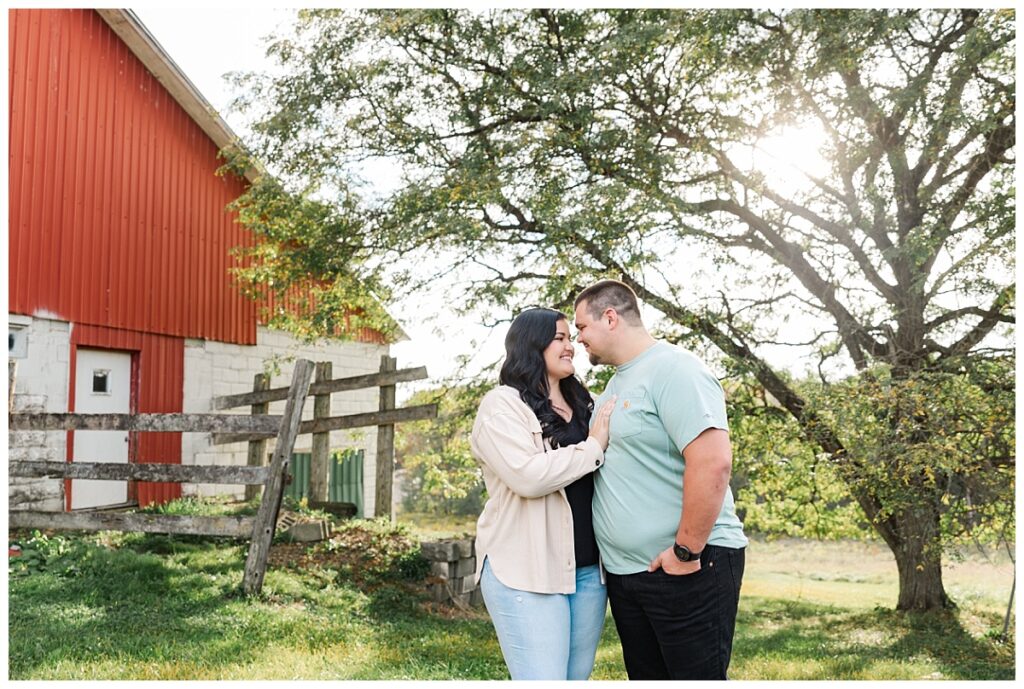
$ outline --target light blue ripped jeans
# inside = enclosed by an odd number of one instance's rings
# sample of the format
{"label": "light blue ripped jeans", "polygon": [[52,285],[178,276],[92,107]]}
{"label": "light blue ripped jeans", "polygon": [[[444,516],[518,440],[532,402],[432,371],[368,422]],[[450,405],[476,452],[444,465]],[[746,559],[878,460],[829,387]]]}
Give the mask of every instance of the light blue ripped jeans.
{"label": "light blue ripped jeans", "polygon": [[605,585],[600,582],[599,565],[578,568],[576,572],[576,594],[545,594],[522,591],[505,586],[493,574],[489,563],[485,558],[480,581],[483,598],[495,628],[504,659],[513,680],[586,680],[590,676],[604,623],[607,597]]}

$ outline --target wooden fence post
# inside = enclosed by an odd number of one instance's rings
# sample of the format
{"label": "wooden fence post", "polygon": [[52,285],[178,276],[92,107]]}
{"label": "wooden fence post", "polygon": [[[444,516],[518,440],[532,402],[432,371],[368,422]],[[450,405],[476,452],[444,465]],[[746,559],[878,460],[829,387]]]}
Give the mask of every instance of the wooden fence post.
{"label": "wooden fence post", "polygon": [[[376,485],[374,515],[391,517],[392,488],[394,465],[394,423],[377,426]],[[395,409],[395,385],[380,386],[379,411],[385,411]],[[386,355],[382,355],[380,369],[381,373],[397,370],[397,359]]]}
{"label": "wooden fence post", "polygon": [[[253,466],[257,467],[266,465],[266,439],[258,439],[249,441],[248,448],[247,466]],[[270,386],[270,376],[266,373],[255,374],[253,392],[268,390]],[[261,486],[257,485],[247,485],[245,489],[245,501],[251,500],[260,494]],[[258,403],[251,405],[251,414],[268,414],[269,403]]]}
{"label": "wooden fence post", "polygon": [[[330,458],[330,431],[312,434],[309,497],[310,502],[326,502],[328,498],[329,468]],[[331,393],[315,395],[314,399],[314,419],[328,418],[331,416]],[[332,372],[332,365],[330,361],[316,363],[316,382],[325,382],[331,380]]]}
{"label": "wooden fence post", "polygon": [[305,399],[308,394],[313,372],[313,362],[299,358],[296,362],[288,397],[260,506],[257,514],[246,562],[242,589],[248,595],[259,593],[262,586],[283,493],[285,478],[298,431]]}

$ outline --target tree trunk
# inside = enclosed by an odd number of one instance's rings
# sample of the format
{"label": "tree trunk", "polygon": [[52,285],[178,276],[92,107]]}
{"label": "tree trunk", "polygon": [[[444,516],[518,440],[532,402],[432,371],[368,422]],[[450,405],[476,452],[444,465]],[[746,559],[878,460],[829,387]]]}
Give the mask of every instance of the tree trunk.
{"label": "tree trunk", "polygon": [[904,611],[929,611],[956,608],[955,604],[946,594],[942,579],[941,548],[938,511],[932,506],[924,505],[908,509],[899,520],[900,543],[893,551],[896,558],[899,577],[899,592],[897,609]]}

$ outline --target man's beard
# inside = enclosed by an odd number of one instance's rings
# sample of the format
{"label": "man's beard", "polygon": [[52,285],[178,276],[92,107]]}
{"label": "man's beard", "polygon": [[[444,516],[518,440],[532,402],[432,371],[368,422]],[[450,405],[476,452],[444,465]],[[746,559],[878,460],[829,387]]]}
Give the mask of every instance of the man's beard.
{"label": "man's beard", "polygon": [[599,365],[603,363],[598,355],[594,353],[588,353],[589,361],[591,365]]}

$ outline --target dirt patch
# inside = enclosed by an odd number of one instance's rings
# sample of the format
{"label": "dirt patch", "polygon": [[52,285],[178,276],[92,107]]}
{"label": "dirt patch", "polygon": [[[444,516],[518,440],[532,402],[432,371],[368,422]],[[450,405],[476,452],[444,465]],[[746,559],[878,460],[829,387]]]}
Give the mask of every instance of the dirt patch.
{"label": "dirt patch", "polygon": [[406,534],[394,530],[347,524],[340,528],[328,539],[314,543],[276,543],[271,546],[269,560],[271,566],[295,569],[323,568],[337,571],[339,578],[363,587],[376,585],[385,581],[412,580],[422,581],[427,575],[427,565],[417,554],[418,544]]}
{"label": "dirt patch", "polygon": [[489,620],[490,618],[484,606],[463,608],[450,603],[440,603],[428,600],[420,603],[421,610],[435,616],[451,620]]}
{"label": "dirt patch", "polygon": [[311,546],[306,543],[279,543],[277,544],[272,544],[268,556],[268,564],[272,567],[294,569],[303,567],[309,564],[308,551]]}

